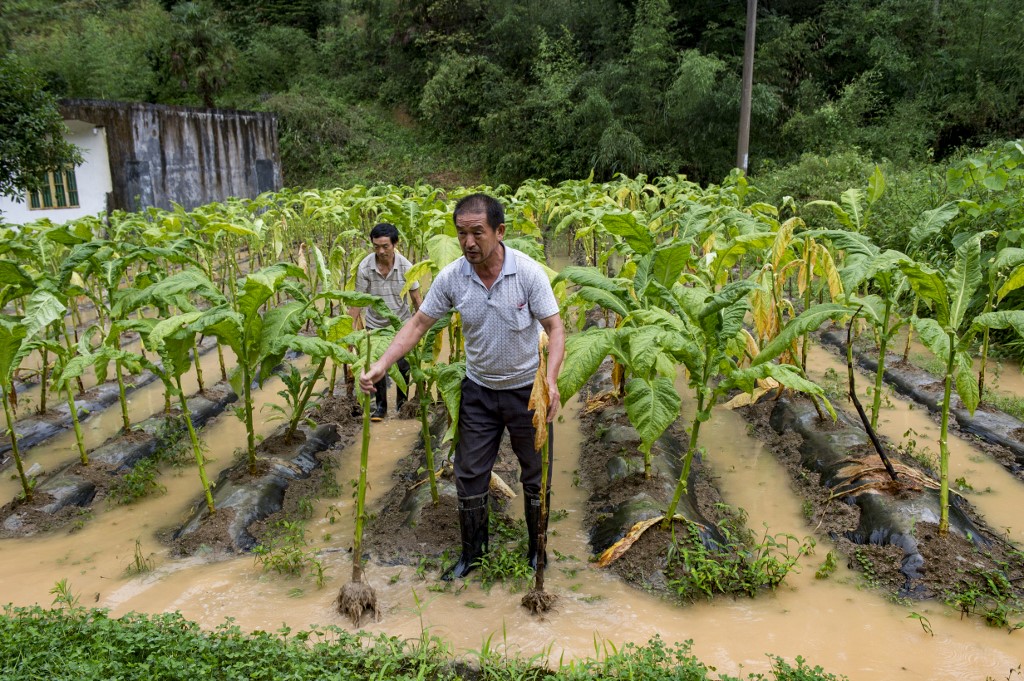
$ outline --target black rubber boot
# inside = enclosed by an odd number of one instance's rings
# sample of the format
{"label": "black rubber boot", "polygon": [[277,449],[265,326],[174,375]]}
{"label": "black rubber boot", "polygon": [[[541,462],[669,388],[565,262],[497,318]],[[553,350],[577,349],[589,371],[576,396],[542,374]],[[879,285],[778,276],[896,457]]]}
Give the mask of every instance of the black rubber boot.
{"label": "black rubber boot", "polygon": [[488,493],[471,497],[459,498],[459,519],[462,542],[462,553],[458,562],[443,573],[441,579],[445,581],[462,578],[468,574],[476,567],[475,562],[487,552],[489,526]]}
{"label": "black rubber boot", "polygon": [[371,419],[377,421],[382,420],[387,414],[388,407],[387,400],[387,387],[388,383],[386,375],[385,378],[375,384],[375,407],[372,412]]}
{"label": "black rubber boot", "polygon": [[[541,528],[541,503],[540,494],[524,493],[524,508],[528,537],[528,547],[527,558],[530,568],[536,570],[537,566],[537,554],[538,538],[540,533],[546,533],[547,529],[546,522]],[[550,516],[550,493],[548,499],[548,512]],[[547,565],[547,554],[545,550],[544,558]]]}

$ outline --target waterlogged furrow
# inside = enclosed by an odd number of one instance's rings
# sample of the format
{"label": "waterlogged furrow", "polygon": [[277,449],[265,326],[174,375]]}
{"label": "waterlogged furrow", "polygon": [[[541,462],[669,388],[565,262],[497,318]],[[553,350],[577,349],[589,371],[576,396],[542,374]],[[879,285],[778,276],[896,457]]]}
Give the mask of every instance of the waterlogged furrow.
{"label": "waterlogged furrow", "polygon": [[[948,442],[950,450],[950,472],[951,488],[960,477],[973,488],[960,490],[985,518],[994,531],[1004,531],[1009,539],[1019,544],[1024,543],[1024,521],[1019,510],[1024,507],[1024,485],[991,457],[960,437],[949,437]],[[877,431],[896,445],[913,443],[913,450],[937,461],[939,426],[924,407],[902,397],[892,389],[887,389]],[[830,369],[839,376],[839,389],[845,394],[847,387],[845,362],[816,344],[811,346],[807,371],[813,380],[825,384],[830,381],[826,374]],[[873,378],[858,370],[857,385],[862,404],[871,404],[866,390],[873,386]],[[891,406],[886,406],[886,398]]]}
{"label": "waterlogged furrow", "polygon": [[[69,428],[38,446],[23,451],[22,455],[28,468],[39,467],[35,474],[51,470],[78,456],[78,450],[73,429]],[[102,444],[121,427],[121,414],[119,406],[116,402],[109,407],[92,415],[81,421],[82,434],[87,451]],[[165,404],[163,382],[156,380],[128,394],[129,417],[132,423],[137,423],[163,410]],[[205,384],[210,385],[220,380],[220,369],[216,349],[201,354],[200,359]],[[16,477],[4,474],[0,480],[0,499],[10,500],[22,490]],[[183,376],[182,385],[186,394],[192,394],[198,390],[197,378],[194,369]],[[233,356],[230,351],[225,354],[225,362],[229,372],[233,363]]]}

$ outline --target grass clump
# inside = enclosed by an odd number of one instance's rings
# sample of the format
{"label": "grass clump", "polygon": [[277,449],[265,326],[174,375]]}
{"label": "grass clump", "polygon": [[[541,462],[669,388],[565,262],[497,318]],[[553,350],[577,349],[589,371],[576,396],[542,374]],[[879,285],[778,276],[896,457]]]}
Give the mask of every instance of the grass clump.
{"label": "grass clump", "polygon": [[693,601],[700,597],[711,598],[718,594],[742,594],[752,597],[764,588],[773,589],[779,586],[801,557],[813,551],[814,541],[808,538],[801,542],[789,534],[771,535],[766,532],[758,544],[736,540],[726,531],[727,544],[710,549],[702,542],[697,527],[690,523],[687,537],[675,540],[669,551],[667,572],[669,588],[681,601]]}
{"label": "grass clump", "polygon": [[1009,566],[1004,565],[1002,570],[969,569],[962,576],[959,582],[944,594],[944,600],[949,606],[959,609],[962,616],[981,615],[989,626],[1004,628],[1011,632],[1024,627],[1024,619],[1015,620],[1024,616],[1024,605],[1018,597],[1007,573]]}
{"label": "grass clump", "polygon": [[158,470],[156,461],[152,459],[146,459],[137,463],[133,468],[123,475],[116,478],[109,491],[108,500],[112,503],[119,505],[128,505],[152,494],[162,494],[166,492],[166,487],[157,481]]}
{"label": "grass clump", "polygon": [[323,585],[325,578],[324,566],[316,551],[309,548],[303,523],[298,521],[280,520],[270,528],[264,540],[251,549],[257,563],[263,566],[264,571],[272,571],[282,575],[300,577],[306,574],[310,575],[319,587]]}

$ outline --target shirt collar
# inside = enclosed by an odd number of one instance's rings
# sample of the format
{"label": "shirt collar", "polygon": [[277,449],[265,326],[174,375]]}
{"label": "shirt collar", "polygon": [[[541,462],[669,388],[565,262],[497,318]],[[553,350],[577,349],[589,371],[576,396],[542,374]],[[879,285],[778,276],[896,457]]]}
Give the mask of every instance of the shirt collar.
{"label": "shirt collar", "polygon": [[[504,251],[504,257],[502,269],[498,278],[500,278],[517,273],[517,259],[515,256],[516,252],[515,250],[505,246],[503,242],[499,242]],[[471,276],[474,272],[471,264],[463,257],[461,269],[461,274],[465,276]]]}

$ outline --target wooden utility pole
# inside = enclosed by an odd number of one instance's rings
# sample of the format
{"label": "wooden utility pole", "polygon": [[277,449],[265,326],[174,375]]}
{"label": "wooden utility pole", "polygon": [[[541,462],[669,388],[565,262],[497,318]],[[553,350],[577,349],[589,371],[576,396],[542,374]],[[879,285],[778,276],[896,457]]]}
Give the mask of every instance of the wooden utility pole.
{"label": "wooden utility pole", "polygon": [[747,11],[742,74],[742,83],[739,134],[736,167],[746,173],[748,169],[751,106],[756,24],[757,0],[747,0]]}

